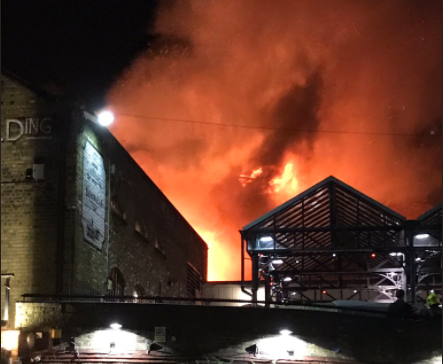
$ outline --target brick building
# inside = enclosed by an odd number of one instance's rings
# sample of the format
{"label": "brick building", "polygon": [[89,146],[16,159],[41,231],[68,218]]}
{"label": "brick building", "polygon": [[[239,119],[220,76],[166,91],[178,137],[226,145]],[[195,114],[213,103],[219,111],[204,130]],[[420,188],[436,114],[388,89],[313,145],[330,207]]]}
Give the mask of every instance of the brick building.
{"label": "brick building", "polygon": [[108,130],[94,123],[95,117],[83,109],[75,100],[52,94],[36,88],[2,70],[1,83],[1,248],[2,284],[10,287],[2,290],[2,328],[15,328],[15,303],[25,293],[51,294],[148,295],[179,297],[192,297],[198,294],[199,284],[207,277],[207,245],[111,134]]}

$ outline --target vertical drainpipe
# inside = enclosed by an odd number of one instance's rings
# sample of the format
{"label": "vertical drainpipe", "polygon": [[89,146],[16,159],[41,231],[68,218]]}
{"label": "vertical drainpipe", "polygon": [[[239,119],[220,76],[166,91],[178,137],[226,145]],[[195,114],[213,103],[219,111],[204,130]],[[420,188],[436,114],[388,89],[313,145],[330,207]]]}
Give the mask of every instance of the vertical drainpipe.
{"label": "vertical drainpipe", "polygon": [[107,140],[108,148],[108,164],[107,193],[107,247],[107,266],[106,279],[108,278],[110,270],[109,258],[110,250],[110,227],[111,205],[111,164],[112,142],[112,137],[108,137],[108,142]]}
{"label": "vertical drainpipe", "polygon": [[66,174],[66,145],[68,141],[69,130],[71,119],[70,111],[72,111],[66,99],[57,100],[57,115],[56,150],[57,182],[57,217],[56,224],[57,228],[56,245],[56,266],[55,291],[57,295],[61,295],[63,292],[64,256],[65,238],[65,212],[66,186],[65,182]]}
{"label": "vertical drainpipe", "polygon": [[244,280],[244,248],[245,250],[244,240],[245,240],[243,236],[242,231],[240,231],[241,237],[241,291],[248,295],[252,297],[252,293],[248,291],[245,289]]}

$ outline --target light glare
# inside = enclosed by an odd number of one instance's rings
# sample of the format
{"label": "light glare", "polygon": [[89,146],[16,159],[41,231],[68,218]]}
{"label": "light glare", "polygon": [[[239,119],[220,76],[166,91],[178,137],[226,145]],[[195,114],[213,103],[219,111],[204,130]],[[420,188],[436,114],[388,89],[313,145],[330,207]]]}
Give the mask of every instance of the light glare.
{"label": "light glare", "polygon": [[109,326],[113,329],[119,329],[123,326],[122,325],[117,323],[113,323]]}
{"label": "light glare", "polygon": [[429,237],[429,234],[417,234],[415,237],[418,239],[425,239]]}
{"label": "light glare", "polygon": [[273,240],[273,238],[269,236],[263,236],[265,237],[261,237],[259,240],[262,242],[272,242]]}
{"label": "light glare", "polygon": [[274,259],[272,262],[272,264],[282,264],[283,262],[283,260],[281,259]]}
{"label": "light glare", "polygon": [[283,329],[282,331],[281,329],[279,333],[282,335],[288,335],[292,334],[292,331],[291,331],[287,329]]}
{"label": "light glare", "polygon": [[103,111],[98,114],[98,121],[100,125],[105,126],[109,126],[114,120],[114,115],[109,111]]}

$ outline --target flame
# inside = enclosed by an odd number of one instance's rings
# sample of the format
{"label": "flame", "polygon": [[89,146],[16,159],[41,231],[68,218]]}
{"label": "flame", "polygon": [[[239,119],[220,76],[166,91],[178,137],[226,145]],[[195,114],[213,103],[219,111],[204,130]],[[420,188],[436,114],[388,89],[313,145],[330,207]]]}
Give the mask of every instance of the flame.
{"label": "flame", "polygon": [[[221,243],[220,238],[216,232],[203,230],[196,227],[196,230],[202,238],[208,245],[208,267],[212,268],[208,270],[208,281],[216,281],[221,279],[219,278],[228,277],[230,276],[229,270],[233,263],[229,255],[227,255],[223,246]],[[212,267],[217,267],[217,269],[213,269]]]}
{"label": "flame", "polygon": [[[163,3],[158,12],[155,32],[161,36],[127,70],[114,85],[107,99],[118,118],[110,130],[189,222],[209,244],[209,279],[214,280],[234,280],[240,277],[240,229],[280,204],[325,178],[332,175],[409,218],[415,218],[441,200],[441,118],[442,112],[441,97],[441,4],[437,1],[422,6],[421,2],[410,2],[405,8],[400,1],[378,2],[344,2],[292,1],[280,0],[278,6],[266,0],[244,1],[181,0]],[[414,133],[420,136],[400,136],[396,133]]]}
{"label": "flame", "polygon": [[274,178],[269,182],[269,186],[268,193],[278,193],[282,190],[284,190],[286,194],[293,195],[297,190],[298,182],[293,172],[293,163],[287,163],[285,166],[283,171],[281,175]]}
{"label": "flame", "polygon": [[250,175],[242,174],[239,179],[242,186],[244,187],[255,179],[263,173],[263,171],[262,167],[260,167],[252,172]]}

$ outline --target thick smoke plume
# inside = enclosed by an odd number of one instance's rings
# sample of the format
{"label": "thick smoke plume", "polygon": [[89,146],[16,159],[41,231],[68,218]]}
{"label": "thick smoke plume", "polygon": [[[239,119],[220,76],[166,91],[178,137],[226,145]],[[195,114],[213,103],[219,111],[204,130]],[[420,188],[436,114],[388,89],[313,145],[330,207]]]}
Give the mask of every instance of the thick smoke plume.
{"label": "thick smoke plume", "polygon": [[165,2],[157,17],[158,39],[115,84],[108,98],[119,119],[112,131],[144,169],[209,244],[209,280],[232,280],[240,278],[240,238],[238,229],[331,174],[409,218],[415,218],[441,200],[442,167],[441,150],[442,11],[440,1],[300,0],[277,1],[257,0],[181,0],[174,2]]}

